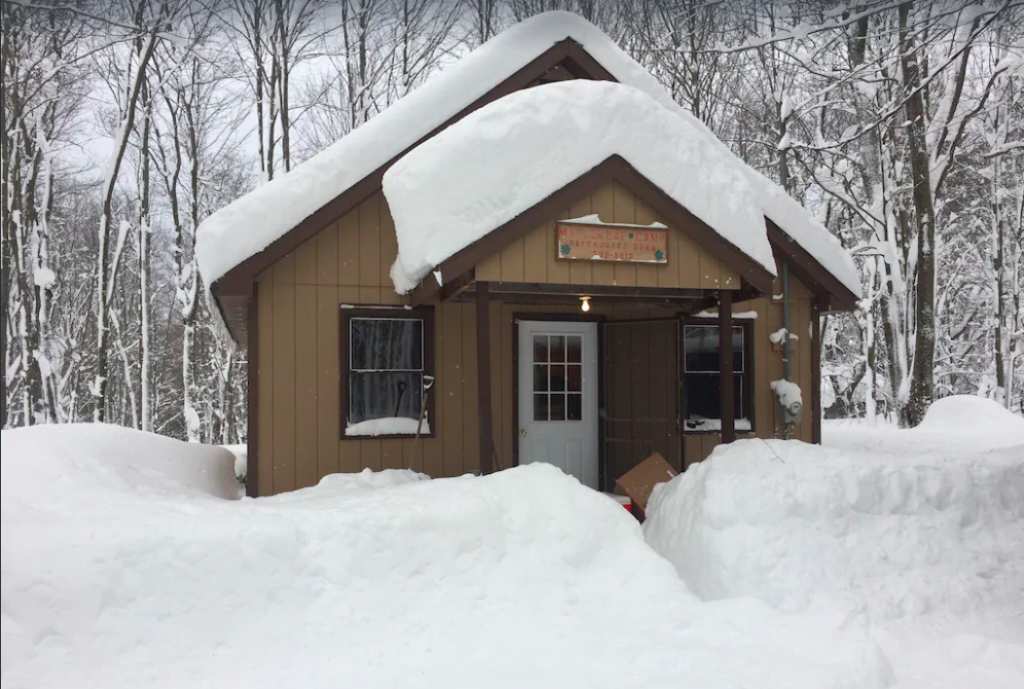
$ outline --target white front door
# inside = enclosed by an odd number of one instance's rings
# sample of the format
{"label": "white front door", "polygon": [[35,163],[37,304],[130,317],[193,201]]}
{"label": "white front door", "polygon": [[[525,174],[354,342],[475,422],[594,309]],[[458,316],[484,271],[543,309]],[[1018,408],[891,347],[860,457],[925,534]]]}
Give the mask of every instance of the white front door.
{"label": "white front door", "polygon": [[546,462],[553,464],[591,488],[598,489],[598,379],[597,324],[592,322],[519,321],[519,463]]}

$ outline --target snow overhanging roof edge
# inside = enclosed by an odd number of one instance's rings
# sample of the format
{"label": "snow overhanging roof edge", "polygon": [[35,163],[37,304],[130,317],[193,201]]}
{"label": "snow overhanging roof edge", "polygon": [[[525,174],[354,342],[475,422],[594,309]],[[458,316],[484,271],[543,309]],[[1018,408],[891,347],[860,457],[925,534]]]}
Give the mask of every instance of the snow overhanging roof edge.
{"label": "snow overhanging roof edge", "polygon": [[[301,224],[324,211],[337,211],[337,218],[350,208],[334,208],[343,196],[353,196],[373,175],[436,130],[462,115],[541,56],[566,43],[561,59],[573,59],[571,45],[583,48],[575,54],[601,73],[590,77],[614,80],[639,88],[677,112],[728,151],[707,127],[676,104],[653,76],[620,49],[608,36],[582,18],[567,12],[548,12],[531,18],[508,29],[431,78],[427,82],[319,154],[212,214],[197,227],[197,259],[202,277],[220,306],[219,290],[212,288],[225,277],[240,277],[238,268],[247,268]],[[760,193],[766,217],[775,222],[856,297],[860,296],[859,273],[839,242],[799,204],[774,183],[736,157]],[[372,142],[385,137],[391,145],[385,152]],[[229,292],[238,294],[252,286],[233,285]],[[249,283],[265,265],[243,277]],[[291,203],[299,192],[306,204]],[[242,234],[239,229],[255,227],[260,231]],[[357,169],[353,167],[352,158],[361,158]],[[331,174],[322,174],[324,168],[335,168]]]}

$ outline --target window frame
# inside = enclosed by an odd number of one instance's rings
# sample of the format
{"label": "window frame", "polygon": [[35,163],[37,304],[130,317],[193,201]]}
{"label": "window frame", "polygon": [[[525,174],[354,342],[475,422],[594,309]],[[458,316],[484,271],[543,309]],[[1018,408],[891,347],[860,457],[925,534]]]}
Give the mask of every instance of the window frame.
{"label": "window frame", "polygon": [[384,434],[372,436],[348,435],[344,432],[348,425],[350,394],[350,378],[353,372],[351,366],[351,322],[358,319],[417,320],[422,321],[423,352],[423,376],[433,376],[435,381],[427,398],[426,417],[430,425],[430,431],[419,434],[421,438],[432,438],[438,435],[438,420],[435,413],[436,383],[435,338],[435,309],[431,306],[411,308],[400,306],[341,306],[340,310],[339,349],[339,415],[340,419],[339,438],[342,441],[386,440],[410,440],[416,438],[415,434]]}
{"label": "window frame", "polygon": [[[755,384],[755,367],[753,346],[754,324],[753,319],[740,319],[733,317],[732,328],[742,328],[744,365],[742,372],[734,371],[734,376],[742,379],[742,395],[741,404],[748,412],[745,418],[750,421],[750,430],[736,430],[737,435],[744,434],[753,435],[756,431],[756,416],[754,388]],[[682,317],[679,338],[680,410],[680,422],[683,435],[720,434],[720,429],[687,428],[686,379],[688,375],[720,375],[720,371],[686,373],[686,326],[718,326],[718,319],[714,317]]]}

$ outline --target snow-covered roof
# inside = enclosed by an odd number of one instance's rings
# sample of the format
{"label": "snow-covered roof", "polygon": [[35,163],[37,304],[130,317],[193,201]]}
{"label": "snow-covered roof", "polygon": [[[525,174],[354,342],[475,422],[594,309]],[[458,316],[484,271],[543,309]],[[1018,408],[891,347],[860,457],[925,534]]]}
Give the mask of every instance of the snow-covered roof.
{"label": "snow-covered roof", "polygon": [[711,143],[703,133],[639,89],[616,82],[575,80],[555,83],[515,92],[479,109],[413,149],[386,172],[383,186],[396,226],[399,254],[391,275],[398,293],[407,293],[443,261],[524,212],[612,156],[619,155],[666,194],[771,273],[775,274],[775,263],[758,197],[734,155]]}
{"label": "snow-covered roof", "polygon": [[[607,35],[581,17],[564,11],[539,14],[501,33],[311,159],[226,206],[207,218],[198,228],[196,254],[203,279],[208,286],[248,258],[264,250],[306,218],[436,129],[559,41],[569,38],[577,42],[620,83],[635,87],[682,117],[692,128],[703,133],[710,144],[729,150],[698,120],[684,111],[650,73],[621,50]],[[743,169],[764,213],[856,294],[860,294],[859,276],[851,258],[833,236],[781,188],[736,158],[736,164]]]}

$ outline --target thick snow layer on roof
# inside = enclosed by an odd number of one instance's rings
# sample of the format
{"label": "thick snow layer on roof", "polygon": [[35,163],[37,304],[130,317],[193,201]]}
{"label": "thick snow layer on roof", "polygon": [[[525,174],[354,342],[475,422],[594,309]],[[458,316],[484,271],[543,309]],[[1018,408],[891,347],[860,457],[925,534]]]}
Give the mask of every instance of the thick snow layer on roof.
{"label": "thick snow layer on roof", "polygon": [[632,81],[645,77],[659,89],[653,78],[617,48],[605,34],[581,17],[567,12],[553,12],[535,16],[508,29],[434,76],[421,86],[317,155],[210,215],[198,228],[196,252],[203,279],[208,286],[238,264],[267,247],[326,204],[401,153],[559,41],[569,37],[584,45],[599,62],[627,60],[626,68],[614,74]]}
{"label": "thick snow layer on roof", "polygon": [[[677,111],[713,143],[728,152],[728,148],[701,123],[676,104],[658,81],[595,26],[571,12],[551,12],[537,15],[506,30],[448,68],[362,126],[312,158],[212,214],[198,229],[196,253],[205,285],[210,285],[238,264],[269,246],[314,212],[408,148],[559,41],[569,37],[577,42],[620,82],[638,88],[667,107]],[[755,170],[738,161],[758,195],[763,212],[855,293],[860,294],[859,277],[851,259],[837,240],[779,187]]]}
{"label": "thick snow layer on roof", "polygon": [[712,145],[702,133],[642,91],[620,83],[582,80],[553,83],[513,93],[481,108],[406,154],[384,175],[384,189],[395,223],[400,253],[391,273],[397,292],[407,293],[438,264],[618,153],[642,175],[774,275],[775,263],[757,196],[732,154]]}

